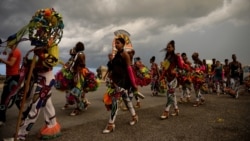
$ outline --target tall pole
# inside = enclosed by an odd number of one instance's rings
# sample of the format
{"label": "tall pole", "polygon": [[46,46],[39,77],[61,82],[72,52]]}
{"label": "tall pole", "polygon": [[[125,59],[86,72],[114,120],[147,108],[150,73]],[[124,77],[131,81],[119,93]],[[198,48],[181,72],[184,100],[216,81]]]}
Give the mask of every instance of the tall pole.
{"label": "tall pole", "polygon": [[21,122],[22,114],[26,100],[26,96],[30,86],[29,85],[33,71],[34,67],[35,67],[36,59],[36,55],[34,55],[30,66],[28,76],[26,81],[25,82],[25,87],[22,102],[21,100],[21,104],[18,117],[16,126],[16,130],[15,134],[14,141],[17,141],[18,133]]}

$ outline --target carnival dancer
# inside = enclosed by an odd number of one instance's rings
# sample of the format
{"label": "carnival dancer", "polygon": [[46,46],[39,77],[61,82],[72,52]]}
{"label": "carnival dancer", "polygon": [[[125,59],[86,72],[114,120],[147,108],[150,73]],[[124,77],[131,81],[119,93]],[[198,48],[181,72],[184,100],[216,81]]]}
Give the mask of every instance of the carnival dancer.
{"label": "carnival dancer", "polygon": [[224,88],[229,87],[230,83],[230,68],[229,64],[228,59],[225,59],[224,62],[226,64],[223,65],[224,75],[223,86]]}
{"label": "carnival dancer", "polygon": [[111,79],[112,85],[111,83],[113,90],[114,90],[112,94],[110,94],[110,98],[112,99],[112,103],[108,106],[111,111],[110,117],[107,125],[103,131],[104,134],[110,133],[110,132],[114,131],[115,127],[115,120],[117,115],[118,109],[118,100],[119,100],[121,96],[126,106],[129,110],[132,116],[132,120],[130,121],[130,125],[135,125],[138,121],[138,116],[136,113],[129,95],[134,94],[130,92],[132,91],[137,94],[138,90],[137,86],[135,82],[135,77],[132,69],[131,62],[129,54],[125,51],[124,46],[131,43],[129,38],[127,35],[123,34],[118,34],[115,38],[115,46],[117,50],[117,52],[112,60],[111,70],[112,72],[110,77]]}
{"label": "carnival dancer", "polygon": [[[137,85],[142,87],[145,86],[149,85],[151,82],[151,78],[150,71],[142,62],[140,57],[135,57],[134,60],[133,66],[135,73],[136,79],[136,83]],[[139,108],[141,107],[141,103],[140,100],[136,94],[135,97],[135,98],[137,102],[136,103],[135,108]]]}
{"label": "carnival dancer", "polygon": [[205,83],[204,72],[205,68],[202,62],[199,57],[199,54],[196,52],[192,54],[192,58],[194,62],[194,66],[192,74],[192,80],[195,93],[196,97],[195,103],[193,105],[194,107],[198,107],[200,105],[204,104],[205,100],[204,96],[200,93],[202,85]]}
{"label": "carnival dancer", "polygon": [[[190,73],[191,66],[191,62],[189,61],[187,56],[186,53],[182,53],[181,56],[183,60],[187,67],[187,69],[183,70],[185,69],[180,70],[180,76],[178,77],[179,82],[182,87],[182,95],[181,95],[179,103],[187,102],[191,102],[190,101],[191,94],[190,96],[191,90],[191,84],[192,86],[191,77],[191,71]],[[186,100],[186,101],[184,100],[185,98]]]}
{"label": "carnival dancer", "polygon": [[155,63],[155,56],[153,56],[150,58],[151,68],[151,86],[152,96],[158,95],[159,91],[159,84],[160,86],[159,82],[159,79],[160,75],[158,65],[159,64]]}
{"label": "carnival dancer", "polygon": [[213,76],[214,88],[217,90],[215,90],[218,96],[222,91],[221,91],[222,89],[224,77],[224,71],[222,66],[220,62],[220,61],[217,60],[216,63],[216,65],[214,69]]}
{"label": "carnival dancer", "polygon": [[[87,107],[91,104],[86,97],[86,91],[84,91],[83,84],[85,80],[84,76],[86,72],[83,71],[90,71],[86,68],[85,61],[85,55],[83,51],[84,51],[84,44],[81,42],[77,42],[74,48],[70,50],[70,54],[71,56],[69,60],[65,65],[63,69],[68,69],[68,71],[72,73],[72,76],[73,84],[70,88],[70,90],[66,90],[66,104],[61,108],[64,110],[70,107],[68,106],[76,104],[77,105],[76,108],[69,114],[72,116],[78,115],[80,112],[80,111],[84,109],[87,110]],[[57,83],[58,82],[61,80],[57,80],[58,77],[56,77]],[[69,83],[67,83],[67,85],[72,85]],[[77,89],[79,89],[80,90],[76,92]]]}
{"label": "carnival dancer", "polygon": [[170,109],[173,104],[174,107],[174,112],[170,115],[174,116],[178,116],[179,114],[179,109],[177,103],[175,91],[175,87],[176,88],[178,84],[177,79],[178,74],[177,69],[185,69],[185,65],[179,53],[177,55],[175,52],[175,41],[173,40],[171,40],[167,45],[165,49],[166,53],[163,64],[163,68],[161,76],[160,75],[160,80],[164,79],[165,81],[166,79],[168,87],[167,92],[167,102],[164,111],[160,117],[162,119],[167,119],[169,116]]}
{"label": "carnival dancer", "polygon": [[243,72],[241,63],[238,60],[237,62],[237,58],[235,54],[234,55],[233,53],[232,58],[233,61],[229,63],[230,73],[230,87],[224,89],[226,93],[227,93],[233,97],[236,98],[238,98],[239,94],[238,96],[238,88],[240,84],[240,77],[242,72]]}
{"label": "carnival dancer", "polygon": [[[13,139],[21,140],[25,140],[32,127],[37,120],[42,109],[44,114],[45,124],[41,129],[39,135],[40,139],[50,139],[55,138],[61,135],[61,129],[60,125],[57,121],[54,108],[51,97],[52,95],[52,88],[55,82],[54,75],[52,70],[53,66],[57,65],[59,59],[59,55],[58,44],[62,36],[62,31],[64,27],[61,15],[51,8],[44,9],[38,10],[32,18],[29,24],[24,27],[16,34],[15,33],[16,38],[11,41],[16,42],[21,41],[25,33],[29,32],[29,40],[31,41],[31,45],[35,46],[35,48],[29,51],[34,53],[35,57],[33,57],[32,64],[35,62],[34,70],[29,73],[33,73],[35,84],[32,89],[34,90],[32,96],[33,96],[27,108],[23,113],[21,124],[18,124],[17,133],[15,134],[15,138],[3,139],[6,140],[15,140]],[[28,56],[24,57],[28,60]],[[35,60],[37,56],[38,60]],[[24,85],[29,85],[28,83]]]}

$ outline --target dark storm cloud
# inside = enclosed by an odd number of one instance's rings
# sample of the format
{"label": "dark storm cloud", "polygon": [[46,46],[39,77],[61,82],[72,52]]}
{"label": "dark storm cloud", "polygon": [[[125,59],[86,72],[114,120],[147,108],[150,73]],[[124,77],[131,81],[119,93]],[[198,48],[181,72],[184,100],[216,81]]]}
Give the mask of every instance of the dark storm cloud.
{"label": "dark storm cloud", "polygon": [[[0,16],[1,20],[0,33],[0,38],[6,38],[10,35],[16,32],[23,26],[28,23],[35,11],[43,8],[52,7],[62,14],[65,25],[63,38],[59,45],[61,59],[66,61],[69,56],[67,51],[74,46],[76,42],[81,41],[86,45],[87,65],[93,67],[97,67],[100,65],[105,65],[107,60],[107,55],[111,50],[111,43],[113,39],[113,32],[118,29],[125,29],[131,33],[131,39],[137,56],[141,56],[142,60],[148,63],[149,58],[153,55],[157,56],[157,62],[162,61],[164,54],[160,50],[165,47],[167,42],[172,39],[176,40],[177,48],[177,52],[186,52],[190,55],[194,51],[201,52],[204,58],[209,58],[215,54],[213,52],[207,53],[213,50],[223,53],[217,57],[221,60],[230,55],[235,49],[233,45],[236,41],[239,45],[240,50],[235,50],[237,54],[247,52],[247,47],[250,43],[245,37],[250,31],[250,21],[249,16],[250,2],[247,0],[211,0],[207,1],[195,0],[138,0],[73,0],[69,1],[55,0],[0,0]],[[248,63],[247,55],[237,57],[244,63]],[[228,36],[233,33],[237,33],[237,36]],[[243,30],[245,34],[240,34]]]}

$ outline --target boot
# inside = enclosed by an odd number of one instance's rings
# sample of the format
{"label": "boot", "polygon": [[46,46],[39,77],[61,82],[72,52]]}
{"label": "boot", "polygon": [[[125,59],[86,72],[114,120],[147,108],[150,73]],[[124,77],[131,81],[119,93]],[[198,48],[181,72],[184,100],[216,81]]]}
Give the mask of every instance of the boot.
{"label": "boot", "polygon": [[135,106],[135,108],[140,108],[141,106],[140,102],[137,102]]}
{"label": "boot", "polygon": [[174,116],[178,116],[179,114],[179,109],[174,109],[174,112],[170,115]]}
{"label": "boot", "polygon": [[134,115],[136,116],[132,116],[132,120],[130,121],[130,125],[134,125],[138,122],[139,118],[138,120],[138,115]]}
{"label": "boot", "polygon": [[169,112],[168,111],[164,111],[160,117],[162,119],[167,119],[169,115]]}
{"label": "boot", "polygon": [[115,129],[115,124],[113,123],[108,123],[104,130],[103,129],[103,134],[107,134],[113,132]]}

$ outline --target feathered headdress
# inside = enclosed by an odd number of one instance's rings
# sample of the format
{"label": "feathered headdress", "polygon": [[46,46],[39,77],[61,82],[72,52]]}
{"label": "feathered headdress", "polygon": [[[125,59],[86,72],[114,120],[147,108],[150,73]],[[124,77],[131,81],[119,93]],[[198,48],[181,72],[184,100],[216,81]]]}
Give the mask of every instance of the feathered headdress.
{"label": "feathered headdress", "polygon": [[130,38],[130,33],[125,30],[121,29],[120,30],[116,30],[114,33],[115,36],[112,44],[112,52],[114,55],[117,51],[115,47],[115,39],[119,38],[123,38],[125,40],[125,44],[124,48],[126,51],[130,51],[134,49],[133,48]]}

